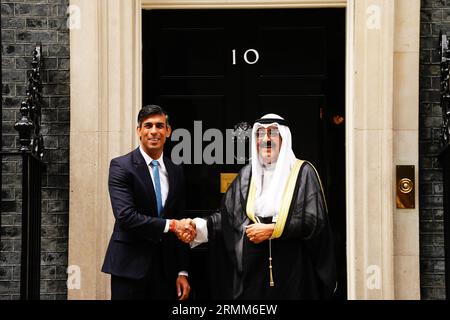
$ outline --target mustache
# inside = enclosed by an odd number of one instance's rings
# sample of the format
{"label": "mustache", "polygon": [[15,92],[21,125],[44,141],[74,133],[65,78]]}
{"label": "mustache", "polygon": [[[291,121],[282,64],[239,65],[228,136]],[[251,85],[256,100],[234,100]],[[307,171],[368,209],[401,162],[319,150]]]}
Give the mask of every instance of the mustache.
{"label": "mustache", "polygon": [[273,142],[269,140],[270,141],[261,141],[259,144],[259,148],[277,148],[277,143]]}

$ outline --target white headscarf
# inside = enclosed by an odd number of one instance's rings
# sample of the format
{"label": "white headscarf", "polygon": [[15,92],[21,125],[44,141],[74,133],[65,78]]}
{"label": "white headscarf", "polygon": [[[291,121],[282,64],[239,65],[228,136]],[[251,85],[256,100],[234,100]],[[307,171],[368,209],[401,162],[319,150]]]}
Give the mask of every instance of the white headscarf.
{"label": "white headscarf", "polygon": [[[252,156],[251,160],[252,166],[252,174],[256,187],[256,196],[254,212],[256,216],[267,217],[278,216],[285,187],[292,168],[296,161],[296,157],[292,149],[292,142],[291,133],[289,127],[274,122],[270,124],[255,123],[252,132]],[[267,168],[263,166],[257,153],[256,138],[256,133],[257,129],[262,127],[267,128],[271,126],[277,126],[279,130],[282,139],[280,151],[275,165]],[[278,115],[274,114],[267,114],[260,119],[284,119]]]}

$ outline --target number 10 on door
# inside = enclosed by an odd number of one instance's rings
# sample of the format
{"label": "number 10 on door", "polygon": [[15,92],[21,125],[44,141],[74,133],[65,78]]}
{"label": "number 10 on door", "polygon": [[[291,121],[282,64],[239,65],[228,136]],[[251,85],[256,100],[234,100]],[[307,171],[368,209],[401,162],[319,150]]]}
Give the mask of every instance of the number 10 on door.
{"label": "number 10 on door", "polygon": [[[249,49],[245,51],[243,55],[243,59],[246,63],[250,65],[255,64],[258,62],[259,58],[259,54],[257,50],[255,49]],[[232,64],[234,65],[238,64],[236,62],[236,49],[233,49],[232,52]],[[252,54],[249,55],[249,52],[250,53]]]}

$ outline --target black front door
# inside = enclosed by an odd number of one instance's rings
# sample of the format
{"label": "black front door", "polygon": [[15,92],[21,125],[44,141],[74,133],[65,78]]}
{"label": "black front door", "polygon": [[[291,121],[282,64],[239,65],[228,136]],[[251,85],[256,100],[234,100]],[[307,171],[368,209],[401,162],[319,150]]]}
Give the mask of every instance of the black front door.
{"label": "black front door", "polygon": [[[182,160],[187,180],[187,210],[193,216],[206,215],[219,207],[221,198],[221,173],[237,173],[248,160],[248,150],[244,158],[237,152],[230,157],[227,147],[230,136],[225,133],[235,128],[236,124],[244,122],[251,124],[256,119],[267,113],[276,113],[289,121],[292,134],[294,152],[298,158],[308,160],[316,166],[322,178],[329,206],[331,219],[335,230],[340,273],[338,297],[346,297],[345,244],[345,138],[344,134],[345,104],[345,9],[297,10],[143,10],[143,104],[159,104],[168,111],[176,140],[168,144],[165,154]],[[196,296],[207,298],[207,288],[197,284]],[[201,277],[199,270],[207,270],[199,264],[193,279]],[[185,142],[189,149],[181,147],[180,142]]]}

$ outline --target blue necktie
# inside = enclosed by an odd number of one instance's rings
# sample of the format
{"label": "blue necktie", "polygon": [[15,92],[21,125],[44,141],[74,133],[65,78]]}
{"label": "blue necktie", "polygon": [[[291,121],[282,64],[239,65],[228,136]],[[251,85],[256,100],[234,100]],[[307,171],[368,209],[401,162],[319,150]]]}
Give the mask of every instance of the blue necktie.
{"label": "blue necktie", "polygon": [[151,163],[152,168],[153,172],[153,177],[155,189],[157,204],[158,215],[159,217],[162,211],[162,200],[161,193],[160,178],[159,174],[158,161],[154,159]]}

